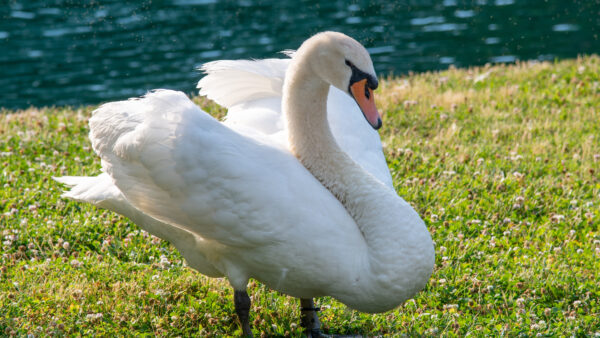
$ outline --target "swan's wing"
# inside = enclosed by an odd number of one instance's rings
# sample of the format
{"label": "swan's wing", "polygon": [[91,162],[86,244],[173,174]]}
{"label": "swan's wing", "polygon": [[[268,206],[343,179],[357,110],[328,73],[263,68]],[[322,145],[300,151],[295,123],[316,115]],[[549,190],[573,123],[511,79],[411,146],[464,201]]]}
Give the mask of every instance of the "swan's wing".
{"label": "swan's wing", "polygon": [[350,96],[338,89],[332,86],[329,93],[327,105],[328,113],[328,119],[331,130],[338,144],[350,157],[383,183],[393,189],[393,181],[385,158],[379,133],[370,126],[366,121],[359,107],[356,103]]}
{"label": "swan's wing", "polygon": [[215,120],[192,103],[183,93],[163,90],[151,93],[140,99],[105,104],[98,109],[90,120],[90,138],[95,151],[101,156],[103,167],[126,198],[135,208],[163,222],[175,225],[202,237],[229,246],[253,247],[272,244],[302,229],[317,226],[319,222],[331,222],[352,231],[353,222],[343,207],[291,154],[270,146],[268,139],[253,139],[239,134]]}
{"label": "swan's wing", "polygon": [[[262,60],[231,60],[217,61],[205,64],[201,69],[208,74],[197,84],[201,89],[199,94],[204,95],[229,109],[224,123],[243,134],[257,132],[271,135],[281,147],[287,146],[287,134],[285,130],[285,123],[281,108],[282,84],[291,59],[266,59]],[[364,168],[389,187],[393,187],[392,178],[386,163],[379,134],[366,123],[360,108],[349,95],[332,86],[328,98],[328,118],[332,132],[340,147]],[[286,55],[292,56],[294,51],[285,51]]]}
{"label": "swan's wing", "polygon": [[283,81],[287,67],[291,59],[264,59],[262,60],[225,60],[215,61],[204,64],[201,68],[207,75],[200,80],[197,86],[200,90],[200,94],[207,97],[222,106],[227,108],[259,99],[273,97],[281,97]]}
{"label": "swan's wing", "polygon": [[200,68],[207,75],[199,81],[200,95],[204,95],[228,109],[228,113],[224,120],[225,124],[239,132],[244,133],[255,131],[269,135],[280,134],[276,137],[282,146],[287,143],[287,137],[284,130],[285,126],[281,109],[282,85],[290,59],[263,59],[261,60],[224,60],[207,63]]}

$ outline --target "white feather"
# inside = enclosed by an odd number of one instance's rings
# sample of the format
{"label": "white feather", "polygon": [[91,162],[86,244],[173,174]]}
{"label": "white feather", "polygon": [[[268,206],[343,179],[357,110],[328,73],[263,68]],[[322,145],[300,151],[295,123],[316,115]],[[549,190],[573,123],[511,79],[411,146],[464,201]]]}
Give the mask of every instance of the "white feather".
{"label": "white feather", "polygon": [[289,63],[289,59],[265,59],[258,62],[250,60],[238,60],[234,61],[228,60],[216,61],[204,64],[200,69],[209,75],[199,81],[198,86],[201,95],[205,96],[223,106],[227,108],[240,104],[258,99],[266,98],[276,96],[281,96],[281,90],[286,69]]}

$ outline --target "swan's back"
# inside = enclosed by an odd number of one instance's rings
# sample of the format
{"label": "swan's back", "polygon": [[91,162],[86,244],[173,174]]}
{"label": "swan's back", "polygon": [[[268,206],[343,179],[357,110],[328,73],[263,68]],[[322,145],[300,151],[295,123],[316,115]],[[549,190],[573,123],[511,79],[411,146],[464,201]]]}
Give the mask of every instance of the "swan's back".
{"label": "swan's back", "polygon": [[[203,244],[195,249],[210,258],[214,269],[227,276],[234,286],[241,286],[251,276],[263,281],[275,289],[294,295],[335,294],[335,280],[352,274],[353,262],[363,261],[354,257],[365,250],[355,250],[365,244],[354,222],[339,201],[328,191],[289,153],[269,145],[270,138],[253,139],[237,133],[215,120],[196,106],[182,93],[164,90],[151,93],[140,99],[110,103],[101,106],[90,120],[90,137],[94,149],[101,157],[104,170],[111,176],[116,187],[136,209],[165,224],[188,231],[199,237]],[[289,266],[300,266],[296,259],[321,261],[319,269],[338,270],[313,280],[310,284],[302,284],[300,274],[316,272],[287,271]],[[246,255],[250,248],[254,255]],[[314,250],[303,251],[313,246]]]}

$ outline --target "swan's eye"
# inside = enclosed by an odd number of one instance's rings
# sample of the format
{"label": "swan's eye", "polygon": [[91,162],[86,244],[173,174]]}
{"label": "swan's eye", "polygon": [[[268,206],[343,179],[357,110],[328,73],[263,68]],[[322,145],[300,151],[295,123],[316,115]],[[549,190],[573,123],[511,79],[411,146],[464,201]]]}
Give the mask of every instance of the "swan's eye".
{"label": "swan's eye", "polygon": [[368,101],[370,98],[370,94],[368,84],[369,83],[365,82],[365,86],[364,88],[365,92],[365,96],[367,99]]}

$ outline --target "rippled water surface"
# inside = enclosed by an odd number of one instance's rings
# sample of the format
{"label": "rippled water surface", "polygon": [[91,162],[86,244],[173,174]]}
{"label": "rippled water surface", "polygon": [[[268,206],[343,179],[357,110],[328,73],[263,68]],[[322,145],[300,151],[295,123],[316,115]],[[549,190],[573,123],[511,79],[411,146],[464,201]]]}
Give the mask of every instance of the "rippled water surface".
{"label": "rippled water surface", "polygon": [[557,0],[480,0],[464,2],[456,0],[426,1],[312,1],[291,2],[274,0],[256,1],[249,0],[227,1],[212,0],[112,1],[9,0],[0,2],[0,106],[10,108],[24,108],[29,106],[93,104],[140,95],[153,88],[170,88],[192,93],[201,74],[195,69],[204,62],[219,59],[279,57],[277,51],[296,48],[310,35],[323,30],[342,31],[356,38],[368,48],[380,75],[443,69],[453,64],[459,67],[495,62],[509,62],[532,59],[547,60],[600,52],[600,0],[573,1]]}

